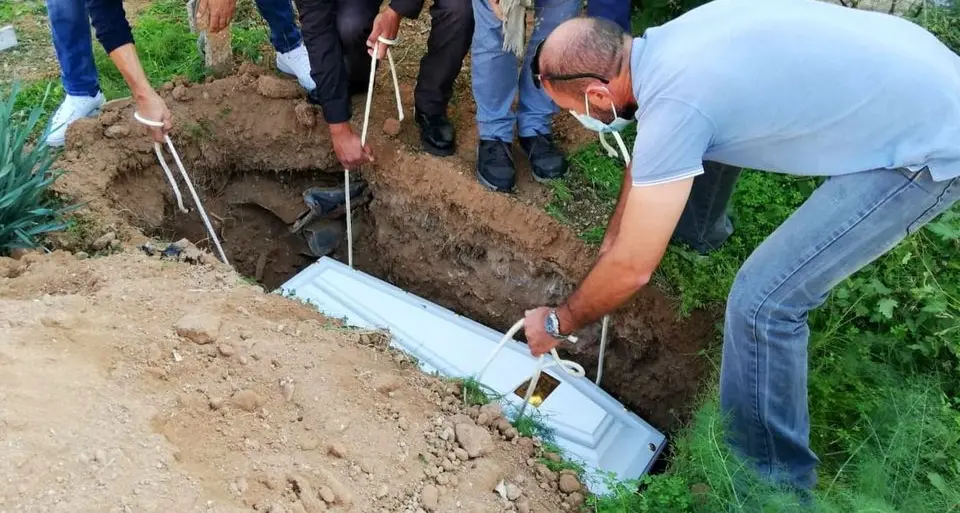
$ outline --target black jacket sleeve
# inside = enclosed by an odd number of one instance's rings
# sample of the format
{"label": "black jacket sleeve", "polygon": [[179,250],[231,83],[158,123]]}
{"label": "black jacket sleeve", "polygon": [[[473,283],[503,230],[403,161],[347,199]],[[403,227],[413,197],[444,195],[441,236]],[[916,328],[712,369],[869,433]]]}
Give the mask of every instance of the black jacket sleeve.
{"label": "black jacket sleeve", "polygon": [[97,38],[108,54],[114,50],[126,44],[134,42],[130,26],[125,16],[122,0],[85,0],[91,21],[96,31]]}
{"label": "black jacket sleeve", "polygon": [[419,15],[424,4],[424,0],[391,0],[390,7],[399,14],[404,17],[410,19],[416,19]]}
{"label": "black jacket sleeve", "polygon": [[336,0],[296,0],[305,45],[308,51],[311,69],[311,75],[318,87],[312,96],[320,105],[323,111],[324,117],[328,124],[347,122],[351,118],[348,85],[349,79],[344,61],[343,50],[336,23]]}

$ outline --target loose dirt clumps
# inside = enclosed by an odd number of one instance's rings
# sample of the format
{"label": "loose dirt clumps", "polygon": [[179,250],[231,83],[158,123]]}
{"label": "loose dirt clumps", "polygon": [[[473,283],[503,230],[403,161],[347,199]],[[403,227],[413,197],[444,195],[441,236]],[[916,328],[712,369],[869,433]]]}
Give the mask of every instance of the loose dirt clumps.
{"label": "loose dirt clumps", "polygon": [[[558,491],[556,482],[538,487],[538,450],[533,439],[505,436],[490,418],[493,407],[463,409],[459,386],[420,374],[404,355],[388,350],[384,335],[345,329],[308,307],[277,295],[266,295],[223,266],[200,266],[162,260],[136,251],[81,261],[66,253],[28,254],[17,260],[0,258],[0,392],[0,474],[0,508],[10,511],[115,512],[135,511],[300,512],[346,511],[375,512],[462,511],[480,513],[507,511],[557,512],[568,509],[570,497]],[[179,330],[193,314],[204,319],[189,326],[218,327],[214,343],[197,345]],[[44,284],[66,274],[83,274],[99,285],[47,293]],[[476,424],[483,414],[486,426]]]}
{"label": "loose dirt clumps", "polygon": [[[597,253],[541,209],[544,188],[521,186],[518,197],[488,192],[474,178],[471,124],[458,128],[458,154],[441,159],[422,153],[403,122],[396,138],[371,129],[368,139],[377,161],[354,174],[354,179],[367,181],[373,200],[353,209],[354,255],[357,268],[499,330],[507,330],[529,307],[560,302],[587,273]],[[324,122],[303,99],[269,98],[259,85],[280,82],[295,88],[294,80],[281,79],[247,64],[238,75],[200,85],[176,84],[185,88],[187,97],[206,100],[182,102],[164,92],[178,124],[172,136],[198,188],[232,266],[272,290],[317,259],[304,237],[289,230],[304,210],[303,192],[312,186],[341,187],[342,171],[332,155]],[[62,194],[89,203],[88,215],[109,228],[123,244],[140,244],[146,234],[166,240],[186,239],[209,249],[208,234],[196,213],[179,213],[148,138],[106,139],[102,120],[82,120],[71,125],[64,165],[69,172],[55,185]],[[700,312],[679,320],[674,303],[650,286],[614,316],[603,385],[608,392],[659,428],[669,432],[695,397],[705,365],[697,355],[714,337],[713,316]],[[599,325],[578,332],[582,345],[563,348],[563,355],[582,363],[592,378],[597,367]],[[391,85],[379,83],[370,122],[376,128],[395,114]],[[122,102],[105,107],[107,122],[120,123],[132,116],[132,105]],[[330,245],[331,257],[345,259],[345,243]],[[405,99],[412,100],[412,89],[400,87]],[[89,250],[81,243],[74,250]]]}

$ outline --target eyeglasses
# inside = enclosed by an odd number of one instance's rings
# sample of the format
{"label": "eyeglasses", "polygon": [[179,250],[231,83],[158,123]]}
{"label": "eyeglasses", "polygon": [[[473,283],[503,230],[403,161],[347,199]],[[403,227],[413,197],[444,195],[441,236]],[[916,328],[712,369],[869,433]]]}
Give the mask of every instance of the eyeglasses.
{"label": "eyeglasses", "polygon": [[539,60],[542,48],[546,38],[545,38],[538,43],[533,57],[530,64],[531,74],[534,86],[539,89],[542,88],[542,81],[547,80],[556,81],[582,79],[585,78],[592,78],[600,81],[605,84],[609,84],[609,80],[602,76],[591,73],[563,74],[551,75],[542,75],[540,72]]}

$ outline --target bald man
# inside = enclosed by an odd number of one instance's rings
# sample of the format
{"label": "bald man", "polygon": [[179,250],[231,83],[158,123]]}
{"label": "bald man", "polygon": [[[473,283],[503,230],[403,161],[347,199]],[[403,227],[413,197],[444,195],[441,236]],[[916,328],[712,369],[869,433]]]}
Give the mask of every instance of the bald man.
{"label": "bald man", "polygon": [[561,24],[546,40],[531,64],[531,74],[557,104],[597,131],[611,131],[637,118],[637,136],[616,209],[609,222],[597,263],[576,291],[557,308],[542,307],[526,313],[525,330],[532,353],[539,356],[558,344],[558,339],[608,314],[649,282],[664,253],[705,161],[778,173],[828,177],[824,184],[747,259],[737,276],[727,302],[720,388],[722,410],[729,415],[731,446],[766,478],[805,491],[814,488],[817,458],[810,448],[807,397],[807,313],[823,303],[833,286],[882,255],[960,199],[960,59],[923,28],[894,16],[845,8],[814,0],[715,0],[634,39],[611,22],[583,17]]}

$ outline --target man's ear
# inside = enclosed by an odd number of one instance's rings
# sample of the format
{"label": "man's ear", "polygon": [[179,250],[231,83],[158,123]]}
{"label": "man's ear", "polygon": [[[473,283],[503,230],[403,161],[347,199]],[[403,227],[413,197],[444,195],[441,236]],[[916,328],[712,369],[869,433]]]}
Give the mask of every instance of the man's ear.
{"label": "man's ear", "polygon": [[585,90],[586,95],[591,104],[604,106],[611,104],[613,99],[610,91],[604,84],[595,83],[588,86]]}

